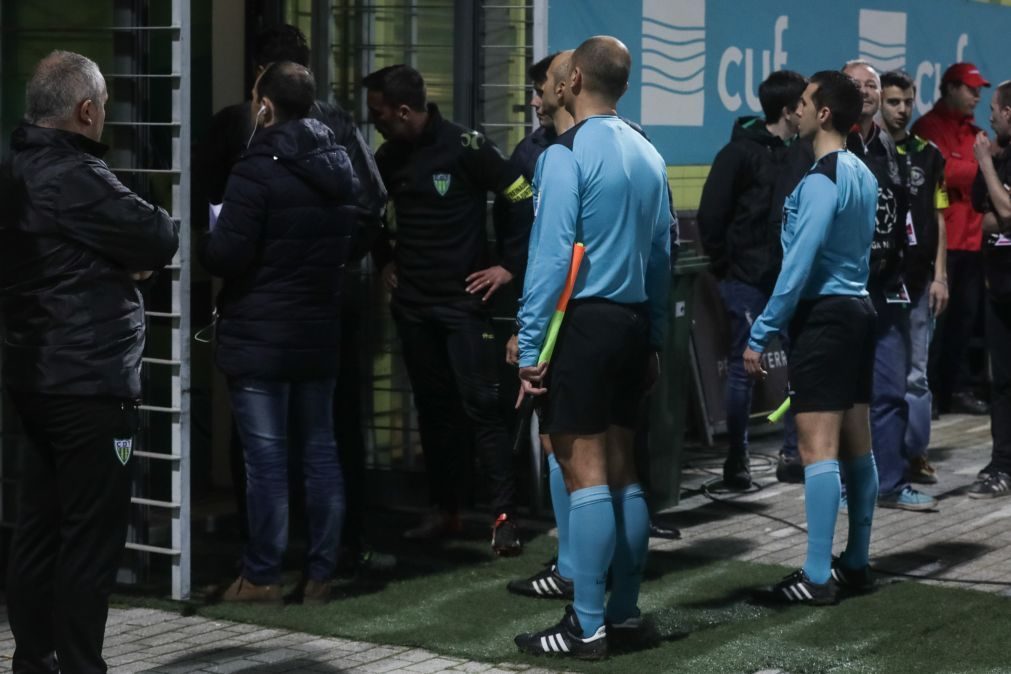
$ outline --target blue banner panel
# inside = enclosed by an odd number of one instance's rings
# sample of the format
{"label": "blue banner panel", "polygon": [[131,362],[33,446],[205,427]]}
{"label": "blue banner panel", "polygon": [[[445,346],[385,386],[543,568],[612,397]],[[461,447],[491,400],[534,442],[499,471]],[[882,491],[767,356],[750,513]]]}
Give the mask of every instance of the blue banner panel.
{"label": "blue banner panel", "polygon": [[[853,3],[834,0],[779,0],[775,2],[745,2],[735,0],[549,0],[548,51],[570,49],[591,35],[610,34],[624,41],[634,60],[628,91],[619,103],[621,114],[642,123],[670,165],[707,164],[727,140],[736,117],[762,114],[756,88],[773,70],[790,69],[808,75],[819,70],[840,68],[849,59],[864,58],[883,70],[904,69],[917,83],[916,115],[927,112],[939,96],[938,88],[944,68],[956,61],[972,61],[993,85],[1011,77],[1008,37],[1011,33],[1011,8],[962,0],[868,0]],[[988,129],[989,93],[985,93],[977,111],[977,124]]]}

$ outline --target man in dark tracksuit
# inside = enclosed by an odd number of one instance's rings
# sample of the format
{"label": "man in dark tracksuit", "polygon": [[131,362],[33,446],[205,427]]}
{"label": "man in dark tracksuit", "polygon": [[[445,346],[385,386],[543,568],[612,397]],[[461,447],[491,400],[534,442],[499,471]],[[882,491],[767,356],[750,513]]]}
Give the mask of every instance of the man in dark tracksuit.
{"label": "man in dark tracksuit", "polygon": [[[748,431],[753,383],[745,371],[742,358],[752,323],[763,311],[774,286],[782,258],[780,235],[782,214],[780,209],[772,210],[774,183],[783,167],[789,145],[797,130],[797,109],[806,84],[803,76],[791,71],[779,71],[770,75],[758,88],[765,117],[742,117],[735,124],[730,142],[716,156],[704,187],[697,216],[702,244],[711,261],[712,272],[719,280],[720,291],[730,324],[726,405],[729,451],[723,470],[724,485],[734,489],[748,489],[752,485],[748,452]],[[785,418],[784,444],[777,468],[777,476],[781,481],[800,482],[803,478],[792,415]]]}
{"label": "man in dark tracksuit", "polygon": [[[365,289],[361,287],[360,263],[368,252],[372,238],[378,233],[387,196],[371,151],[350,114],[335,104],[317,101],[309,116],[322,122],[333,131],[337,144],[345,148],[357,179],[356,207],[358,214],[358,225],[353,236],[341,297],[340,368],[334,400],[334,418],[338,449],[345,476],[347,509],[342,539],[342,564],[354,564],[367,558],[363,554],[367,497],[365,493],[365,447],[362,435],[361,372]],[[212,205],[221,203],[231,169],[245,150],[253,132],[249,101],[222,108],[212,119],[205,161],[207,198]],[[310,51],[304,36],[296,26],[283,25],[263,31],[257,36],[253,51],[256,69],[259,73],[271,62],[290,61],[308,67]],[[232,442],[232,474],[240,523],[246,540],[246,517],[245,474],[241,444],[233,423]]]}
{"label": "man in dark tracksuit", "polygon": [[968,492],[969,498],[984,499],[1011,496],[1011,351],[1008,346],[1011,342],[1011,197],[1007,187],[1011,182],[1011,80],[998,84],[992,96],[990,121],[996,137],[992,142],[985,132],[979,133],[974,144],[974,155],[980,167],[972,188],[972,203],[975,210],[983,215],[981,223],[983,231],[983,270],[987,287],[985,328],[992,375],[991,414],[992,450],[990,461],[980,472]]}
{"label": "man in dark tracksuit", "polygon": [[[370,115],[380,133],[387,139],[375,157],[395,208],[397,227],[393,261],[384,265],[384,277],[393,291],[392,311],[402,340],[405,361],[414,393],[434,510],[422,526],[405,534],[412,538],[426,538],[459,532],[458,502],[462,471],[461,440],[472,424],[483,465],[491,484],[496,522],[493,546],[500,554],[520,551],[513,522],[515,485],[510,443],[498,402],[498,353],[485,304],[501,286],[512,281],[525,264],[532,209],[530,184],[483,135],[443,119],[435,104],[426,104],[424,81],[415,69],[401,65],[382,69],[365,77]],[[494,266],[488,259],[485,222],[487,192],[503,194],[509,202],[508,223],[496,222],[502,263]]]}
{"label": "man in dark tracksuit", "polygon": [[16,644],[12,671],[87,674],[108,671],[101,654],[109,600],[127,533],[133,444],[139,426],[140,372],[145,339],[144,301],[137,284],[171,261],[178,245],[178,227],[164,211],[147,203],[122,185],[99,157],[108,149],[99,142],[105,121],[106,84],[96,65],[79,54],[55,51],[39,63],[27,87],[25,123],[13,132],[11,154],[0,182],[0,304],[4,327],[4,382],[29,440],[20,487],[17,523],[8,567],[8,614]]}

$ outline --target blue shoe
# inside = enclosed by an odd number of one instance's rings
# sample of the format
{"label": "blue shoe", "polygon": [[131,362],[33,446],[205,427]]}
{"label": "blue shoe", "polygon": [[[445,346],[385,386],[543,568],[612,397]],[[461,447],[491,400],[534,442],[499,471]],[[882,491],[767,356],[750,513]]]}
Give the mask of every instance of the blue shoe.
{"label": "blue shoe", "polygon": [[912,511],[922,511],[934,509],[937,505],[937,499],[936,498],[907,486],[900,491],[885,495],[879,495],[878,500],[878,506],[882,508],[890,508],[907,510]]}

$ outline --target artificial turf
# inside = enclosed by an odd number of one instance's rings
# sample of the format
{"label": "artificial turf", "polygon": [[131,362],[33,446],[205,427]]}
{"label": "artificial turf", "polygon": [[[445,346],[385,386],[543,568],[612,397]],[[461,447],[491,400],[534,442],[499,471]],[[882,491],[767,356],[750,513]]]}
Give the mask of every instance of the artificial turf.
{"label": "artificial turf", "polygon": [[690,548],[651,553],[640,606],[656,625],[661,641],[657,648],[615,655],[600,664],[520,656],[511,640],[518,632],[550,626],[562,616],[563,602],[512,596],[503,589],[507,580],[537,571],[539,562],[553,554],[554,539],[542,535],[527,544],[524,555],[510,559],[490,559],[485,540],[422,547],[385,579],[359,579],[337,585],[334,600],[323,606],[288,604],[284,608],[213,603],[198,605],[195,611],[202,616],[386,644],[421,647],[446,655],[495,663],[509,661],[571,671],[725,673],[777,669],[794,674],[805,672],[1011,672],[1007,635],[1011,622],[1011,600],[991,594],[911,582],[887,582],[872,594],[845,599],[838,606],[773,608],[752,604],[750,589],[776,581],[785,573],[782,567],[694,556]]}

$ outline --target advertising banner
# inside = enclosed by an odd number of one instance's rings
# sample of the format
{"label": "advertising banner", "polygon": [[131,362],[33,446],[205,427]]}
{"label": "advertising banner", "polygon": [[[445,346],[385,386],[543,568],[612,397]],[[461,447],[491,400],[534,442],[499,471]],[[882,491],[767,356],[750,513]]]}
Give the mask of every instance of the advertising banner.
{"label": "advertising banner", "polygon": [[[622,40],[632,53],[633,65],[628,91],[618,104],[621,115],[641,122],[669,165],[709,164],[719,148],[729,140],[732,125],[738,116],[762,115],[756,88],[774,70],[791,69],[807,76],[818,70],[839,69],[848,59],[863,58],[882,70],[903,69],[913,76],[917,85],[916,116],[928,111],[938,97],[941,75],[946,67],[956,61],[972,61],[993,85],[1011,76],[1006,50],[1011,29],[1011,8],[963,0],[867,0],[849,3],[835,0],[779,0],[775,2],[749,2],[726,0],[548,0],[548,52],[573,48],[589,36],[608,33]],[[987,95],[977,108],[977,124],[988,129],[988,99]]]}

